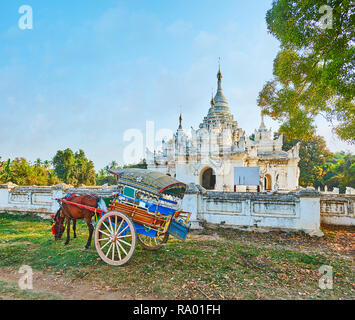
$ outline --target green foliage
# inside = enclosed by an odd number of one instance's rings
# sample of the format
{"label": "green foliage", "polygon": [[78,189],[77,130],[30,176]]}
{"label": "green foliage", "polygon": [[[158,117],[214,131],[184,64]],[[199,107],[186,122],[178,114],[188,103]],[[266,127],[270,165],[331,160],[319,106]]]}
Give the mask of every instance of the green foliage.
{"label": "green foliage", "polygon": [[[264,113],[281,122],[281,132],[286,134],[292,139],[309,140],[315,134],[314,118],[318,115],[322,115],[329,121],[336,120],[334,130],[341,139],[353,143],[355,139],[355,113],[354,96],[355,88],[354,73],[355,49],[352,43],[355,37],[354,18],[354,6],[350,0],[275,0],[266,17],[269,32],[281,41],[281,50],[275,59],[273,73],[275,78],[266,83],[259,95],[258,102]],[[332,29],[323,29],[320,22],[325,13],[318,12],[322,5],[328,5],[333,9]]]}
{"label": "green foliage", "polygon": [[327,171],[325,166],[326,162],[333,158],[334,155],[326,148],[326,143],[322,137],[315,135],[305,141],[298,139],[289,140],[285,137],[283,147],[286,151],[290,149],[299,142],[300,144],[300,149],[299,153],[300,157],[300,161],[298,165],[300,169],[300,175],[299,184],[304,187],[311,186],[317,187],[322,184],[321,182],[323,178]]}
{"label": "green foliage", "polygon": [[103,169],[99,170],[99,171],[96,175],[96,184],[98,185],[102,185],[106,184],[111,185],[115,185],[116,183],[116,177],[112,174],[107,171],[108,170],[115,170],[120,168],[117,162],[115,161],[113,161]]}
{"label": "green foliage", "polygon": [[[0,184],[11,182],[22,186],[26,185],[49,186],[57,184],[62,182],[76,186],[83,185],[102,185],[107,184],[112,185],[116,185],[116,177],[107,171],[107,169],[119,169],[121,168],[116,161],[113,161],[103,169],[96,173],[93,162],[86,158],[84,151],[80,150],[75,153],[70,149],[58,150],[52,161],[37,159],[32,163],[23,158],[17,158],[13,160],[2,161],[0,156]],[[136,164],[126,165],[122,168],[147,168],[146,160],[144,158],[140,163]]]}
{"label": "green foliage", "polygon": [[81,184],[88,185],[94,185],[96,181],[96,176],[93,162],[87,159],[83,150],[79,150],[79,152],[74,153],[70,148],[62,151],[58,151],[54,157],[52,163],[53,161],[54,170],[60,180],[68,184],[73,184],[71,185],[77,186]]}
{"label": "green foliage", "polygon": [[23,158],[17,158],[13,160],[0,161],[0,183],[6,183],[10,182],[14,183],[18,185],[31,185],[44,186],[56,184],[60,182],[53,170],[50,166],[48,161],[43,162],[38,158],[34,164]]}
{"label": "green foliage", "polygon": [[329,188],[338,187],[340,190],[340,192],[344,193],[347,186],[350,187],[355,188],[355,155],[349,153],[341,152],[335,154],[334,158],[326,163],[327,172],[323,180],[323,184],[326,184]]}
{"label": "green foliage", "polygon": [[136,164],[125,165],[123,168],[132,168],[147,169],[147,164],[145,159],[143,159],[140,163]]}
{"label": "green foliage", "polygon": [[[106,184],[111,185],[115,185],[116,183],[116,177],[107,171],[108,169],[113,170],[122,168],[116,161],[113,161],[103,169],[99,170],[99,171],[96,175],[96,184],[98,185],[102,185]],[[127,165],[123,166],[123,168],[135,168],[147,169],[147,164],[145,159],[143,159],[140,163],[136,164]]]}
{"label": "green foliage", "polygon": [[311,186],[324,188],[326,184],[330,188],[338,187],[341,193],[345,193],[346,186],[355,188],[355,155],[343,152],[332,153],[326,148],[326,143],[322,137],[314,135],[306,141],[298,139],[290,140],[284,137],[284,143],[283,147],[286,151],[290,149],[300,141],[300,161],[298,165],[300,169],[300,177],[299,181],[300,185],[304,187]]}

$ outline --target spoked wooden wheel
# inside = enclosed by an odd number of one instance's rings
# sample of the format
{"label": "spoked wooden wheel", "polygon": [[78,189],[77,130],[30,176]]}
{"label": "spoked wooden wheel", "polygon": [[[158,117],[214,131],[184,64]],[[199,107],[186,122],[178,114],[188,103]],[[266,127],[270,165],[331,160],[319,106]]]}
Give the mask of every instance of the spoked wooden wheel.
{"label": "spoked wooden wheel", "polygon": [[145,235],[139,234],[138,235],[138,240],[139,242],[145,249],[153,251],[156,250],[160,249],[168,240],[169,238],[169,233],[158,233],[156,237],[150,237]]}
{"label": "spoked wooden wheel", "polygon": [[136,247],[137,237],[135,227],[131,219],[126,215],[117,211],[110,211],[103,216],[99,221],[95,230],[95,243],[96,249],[101,259],[108,264],[115,266],[122,266],[130,260],[134,253]]}

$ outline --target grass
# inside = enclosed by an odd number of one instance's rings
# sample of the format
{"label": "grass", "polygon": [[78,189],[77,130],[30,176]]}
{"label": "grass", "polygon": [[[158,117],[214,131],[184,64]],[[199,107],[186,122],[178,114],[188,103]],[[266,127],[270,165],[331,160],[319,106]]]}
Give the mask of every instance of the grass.
{"label": "grass", "polygon": [[[93,286],[108,287],[112,290],[119,290],[133,297],[167,299],[355,299],[353,259],[330,250],[324,254],[316,249],[304,251],[298,247],[292,247],[289,242],[279,242],[278,246],[267,245],[263,242],[253,241],[250,235],[248,240],[242,240],[241,231],[232,230],[220,240],[205,238],[195,239],[190,237],[185,243],[171,238],[165,247],[155,252],[146,251],[138,245],[134,256],[129,264],[118,268],[111,267],[99,260],[93,244],[89,250],[83,250],[88,234],[86,225],[78,222],[78,239],[72,239],[68,247],[64,247],[64,241],[55,242],[51,233],[50,223],[31,216],[0,214],[0,268],[10,267],[17,268],[24,264],[29,265],[34,269],[49,274],[58,274],[73,281],[80,279]],[[318,285],[319,277],[318,270],[323,265],[333,266],[334,285],[332,290],[321,290]],[[22,292],[18,292],[13,285],[0,282],[0,297],[11,294],[20,299],[28,297]],[[41,293],[27,298],[32,299],[43,299]],[[53,299],[57,297],[54,293],[45,298]],[[295,238],[304,236],[295,234]]]}

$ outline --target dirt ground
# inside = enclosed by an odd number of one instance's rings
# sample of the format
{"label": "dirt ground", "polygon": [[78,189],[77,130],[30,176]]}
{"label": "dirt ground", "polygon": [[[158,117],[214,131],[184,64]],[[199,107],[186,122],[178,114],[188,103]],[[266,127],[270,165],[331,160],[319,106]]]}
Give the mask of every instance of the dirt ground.
{"label": "dirt ground", "polygon": [[[147,300],[153,300],[157,298],[147,296],[141,297],[133,296],[119,291],[115,291],[109,287],[100,287],[90,282],[68,279],[63,275],[60,274],[55,276],[46,274],[40,271],[34,271],[33,276],[33,286],[32,295],[36,296],[36,294],[44,294],[55,299],[66,300],[133,300],[131,299],[140,300],[142,299]],[[21,276],[16,268],[0,268],[0,280],[13,285],[16,286]],[[0,295],[0,300],[11,300],[21,298],[21,294],[14,294],[10,296]]]}
{"label": "dirt ground", "polygon": [[[54,276],[44,274],[43,272],[35,271],[33,275],[33,293],[47,293],[58,296],[58,298],[68,300],[81,298],[89,300],[96,299],[108,299],[121,300],[125,299],[123,294],[116,292],[112,292],[103,288],[96,288],[89,284],[82,281],[71,281],[66,279],[61,275]],[[0,271],[0,281],[9,282],[14,284],[18,282],[21,276],[16,269],[8,268],[2,268]]]}

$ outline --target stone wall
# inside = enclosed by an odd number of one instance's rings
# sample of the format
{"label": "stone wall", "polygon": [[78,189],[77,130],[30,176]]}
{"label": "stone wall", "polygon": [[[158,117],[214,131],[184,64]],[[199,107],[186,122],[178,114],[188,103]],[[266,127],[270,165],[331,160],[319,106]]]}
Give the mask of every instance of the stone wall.
{"label": "stone wall", "polygon": [[321,222],[326,224],[355,226],[355,194],[348,194],[344,195],[336,194],[332,194],[322,194],[320,201],[320,206]]}
{"label": "stone wall", "polygon": [[[355,225],[355,194],[344,195],[325,193],[321,194],[313,189],[303,189],[296,193],[270,194],[250,192],[208,192],[200,186],[195,184],[190,184],[183,201],[183,209],[192,212],[192,228],[199,228],[205,223],[235,227],[258,228],[273,228],[297,230],[303,230],[307,232],[318,232],[320,223],[340,225]],[[90,193],[102,196],[109,196],[118,192],[117,187],[95,187],[71,188],[64,185],[49,187],[19,187],[12,184],[0,185],[0,212],[31,212],[40,214],[48,217],[57,211],[59,207],[56,198],[62,198],[68,193],[85,194]]]}
{"label": "stone wall", "polygon": [[184,210],[193,212],[192,219],[192,228],[198,228],[205,223],[229,227],[244,227],[250,229],[269,229],[302,230],[311,234],[321,235],[320,228],[320,193],[312,189],[304,189],[296,193],[276,194],[267,194],[248,192],[239,193],[225,192],[206,192],[202,187],[190,184],[186,195],[183,202],[183,206]]}
{"label": "stone wall", "polygon": [[48,214],[55,213],[58,209],[58,203],[54,200],[63,196],[63,189],[56,187],[20,187],[8,185],[3,185],[5,186],[0,186],[0,212],[30,212],[48,215]]}
{"label": "stone wall", "polygon": [[59,205],[55,199],[64,197],[67,193],[86,194],[90,193],[102,196],[109,196],[117,191],[116,187],[108,188],[109,187],[81,188],[68,188],[62,185],[50,187],[19,187],[12,184],[0,185],[0,212],[7,212],[11,213],[18,212],[27,212],[40,214],[41,216],[48,217],[59,209]]}

